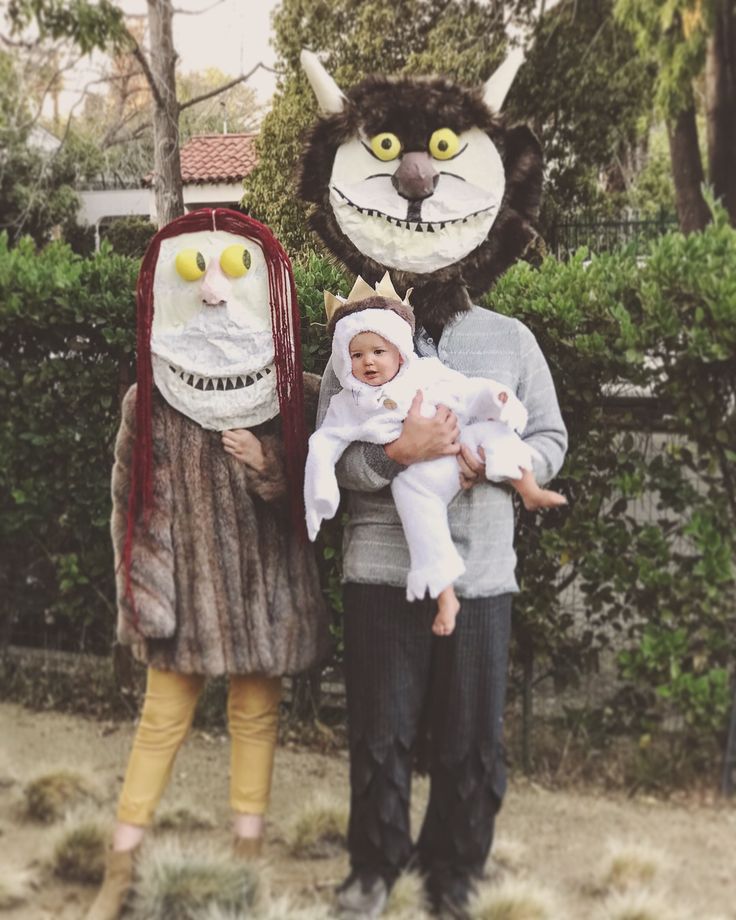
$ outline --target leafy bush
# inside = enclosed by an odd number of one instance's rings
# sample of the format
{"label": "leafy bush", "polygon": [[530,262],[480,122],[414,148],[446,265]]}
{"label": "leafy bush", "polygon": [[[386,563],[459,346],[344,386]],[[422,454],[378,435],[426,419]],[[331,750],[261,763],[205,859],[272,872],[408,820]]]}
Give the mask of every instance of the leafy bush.
{"label": "leafy bush", "polygon": [[132,380],[135,339],[134,288],[138,264],[105,250],[86,260],[74,255],[66,244],[54,243],[39,252],[28,238],[10,250],[4,237],[0,237],[0,399],[4,407],[0,436],[0,647],[13,630],[17,641],[58,644],[70,648],[108,649],[114,624],[112,555],[109,538],[109,477],[121,395]]}
{"label": "leafy bush", "polygon": [[[583,250],[563,264],[547,257],[537,269],[522,263],[507,272],[484,302],[487,307],[518,317],[532,329],[550,363],[570,435],[570,451],[557,485],[571,499],[568,509],[539,516],[519,511],[518,553],[521,594],[516,603],[516,654],[529,704],[536,681],[548,674],[559,688],[576,682],[613,650],[627,686],[609,723],[651,736],[671,725],[681,725],[683,742],[706,758],[721,738],[729,705],[728,679],[736,649],[733,614],[736,428],[736,234],[720,211],[713,224],[701,234],[668,234],[650,245],[643,264],[628,250],[589,258]],[[121,395],[133,378],[135,261],[107,248],[85,260],[58,243],[38,252],[27,239],[12,249],[0,238],[0,396],[6,409],[0,430],[0,645],[13,634],[16,641],[108,650],[114,621],[112,557],[108,534],[110,468]],[[320,373],[330,352],[324,329],[323,290],[346,293],[351,282],[331,263],[312,253],[296,261],[295,273],[302,309],[305,368]],[[324,532],[320,561],[324,586],[335,609],[340,610],[338,519]]]}
{"label": "leafy bush", "polygon": [[157,229],[156,225],[146,218],[132,216],[118,218],[101,227],[101,237],[108,242],[114,251],[120,255],[128,256],[141,259]]}
{"label": "leafy bush", "polygon": [[[735,573],[733,561],[736,497],[732,467],[736,454],[736,234],[723,212],[716,212],[714,224],[698,235],[669,234],[651,244],[642,265],[627,251],[588,260],[583,252],[564,265],[547,259],[537,272],[520,263],[507,273],[486,301],[492,308],[517,316],[532,328],[549,360],[570,434],[570,451],[558,484],[571,500],[569,510],[543,518],[521,514],[519,538],[522,593],[517,604],[517,636],[523,661],[542,660],[558,685],[574,681],[612,645],[620,649],[621,675],[630,682],[621,719],[640,732],[684,722],[683,744],[699,739],[704,760],[722,737],[729,707],[728,674],[736,649],[733,610]],[[573,583],[583,598],[583,624],[575,621],[562,592]]]}

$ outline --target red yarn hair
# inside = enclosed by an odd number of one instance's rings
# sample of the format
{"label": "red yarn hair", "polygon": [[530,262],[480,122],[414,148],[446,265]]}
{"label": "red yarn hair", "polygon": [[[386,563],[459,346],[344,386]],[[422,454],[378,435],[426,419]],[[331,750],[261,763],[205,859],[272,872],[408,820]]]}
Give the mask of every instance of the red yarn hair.
{"label": "red yarn hair", "polygon": [[152,394],[151,332],[154,312],[153,283],[162,240],[190,232],[221,230],[258,242],[264,254],[268,272],[270,309],[275,356],[275,366],[292,524],[302,538],[306,533],[303,497],[303,479],[307,445],[304,415],[304,400],[301,355],[300,316],[291,263],[284,249],[268,227],[242,213],[223,208],[204,208],[177,218],[159,230],[153,238],[142,261],[137,284],[137,363],[136,434],[133,452],[125,545],[121,561],[125,571],[126,591],[136,618],[131,579],[132,552],[135,523],[141,516],[145,522],[153,505]]}

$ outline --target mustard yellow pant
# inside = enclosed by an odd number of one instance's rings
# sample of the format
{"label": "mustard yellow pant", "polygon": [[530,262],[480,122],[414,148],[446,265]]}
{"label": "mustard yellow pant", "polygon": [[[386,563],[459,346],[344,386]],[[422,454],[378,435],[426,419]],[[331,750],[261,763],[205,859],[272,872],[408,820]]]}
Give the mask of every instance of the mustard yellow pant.
{"label": "mustard yellow pant", "polygon": [[[205,681],[204,676],[179,674],[148,668],[145,699],[116,814],[119,821],[140,826],[150,825],[155,810],[169,780],[176,755],[190,728],[197,701]],[[278,713],[282,680],[258,675],[241,675],[230,677],[227,712],[231,744],[230,804],[237,813],[264,814],[268,804],[278,726]]]}

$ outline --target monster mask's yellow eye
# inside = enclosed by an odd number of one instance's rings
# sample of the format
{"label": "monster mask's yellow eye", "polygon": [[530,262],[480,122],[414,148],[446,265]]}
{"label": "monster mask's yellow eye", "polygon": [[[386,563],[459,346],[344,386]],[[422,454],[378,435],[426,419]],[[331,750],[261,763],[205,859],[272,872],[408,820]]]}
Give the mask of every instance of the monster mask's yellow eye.
{"label": "monster mask's yellow eye", "polygon": [[233,278],[243,277],[251,267],[251,256],[248,250],[242,244],[235,244],[228,247],[221,253],[220,260],[220,266],[227,275]]}
{"label": "monster mask's yellow eye", "polygon": [[385,162],[393,160],[397,158],[401,152],[401,143],[398,137],[394,133],[385,132],[374,136],[370,141],[370,147],[374,155],[379,159]]}
{"label": "monster mask's yellow eye", "polygon": [[441,128],[432,133],[429,143],[429,151],[432,157],[441,160],[446,160],[451,158],[458,153],[460,146],[460,140],[456,133],[448,128]]}
{"label": "monster mask's yellow eye", "polygon": [[194,281],[199,279],[204,275],[206,268],[206,262],[203,254],[195,249],[186,249],[181,251],[177,254],[175,263],[178,274],[186,281]]}

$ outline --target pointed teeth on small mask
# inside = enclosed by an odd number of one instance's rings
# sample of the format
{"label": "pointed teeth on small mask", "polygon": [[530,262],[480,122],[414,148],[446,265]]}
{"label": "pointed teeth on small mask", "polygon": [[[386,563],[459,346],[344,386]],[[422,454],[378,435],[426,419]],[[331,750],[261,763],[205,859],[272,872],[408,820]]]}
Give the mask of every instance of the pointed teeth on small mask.
{"label": "pointed teeth on small mask", "polygon": [[205,390],[205,382],[203,378],[199,377],[198,377],[194,385],[194,388],[201,390]]}
{"label": "pointed teeth on small mask", "polygon": [[208,379],[205,388],[207,390],[214,390],[215,386],[212,380],[213,379]]}

